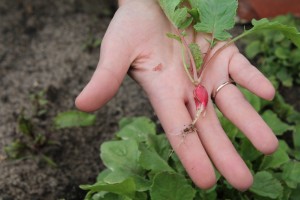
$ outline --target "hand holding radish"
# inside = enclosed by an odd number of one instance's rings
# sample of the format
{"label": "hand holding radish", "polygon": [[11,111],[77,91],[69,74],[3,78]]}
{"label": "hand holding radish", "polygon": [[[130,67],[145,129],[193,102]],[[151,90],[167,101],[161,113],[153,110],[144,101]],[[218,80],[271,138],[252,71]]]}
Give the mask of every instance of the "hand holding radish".
{"label": "hand holding radish", "polygon": [[[201,89],[195,91],[195,86],[190,80],[183,66],[183,58],[180,43],[167,37],[165,33],[172,33],[176,31],[164,14],[157,2],[153,0],[131,0],[122,4],[110,24],[103,40],[101,47],[100,61],[92,78],[76,100],[77,107],[84,111],[93,111],[100,108],[114,96],[127,73],[141,85],[147,94],[172,146],[195,184],[202,188],[211,188],[215,183],[216,179],[213,165],[217,168],[233,187],[244,190],[252,185],[252,175],[223,130],[216,115],[212,100],[208,97],[221,85],[232,78],[238,84],[265,99],[271,100],[275,92],[271,83],[242,55],[234,44],[229,45],[210,61],[201,80],[201,85],[205,88],[208,95],[201,95]],[[246,100],[236,86],[229,84],[217,93],[215,102],[221,112],[239,128],[249,139],[258,150],[266,154],[270,154],[276,150],[278,142],[271,130]],[[201,33],[195,33],[191,30],[187,30],[187,41],[199,44],[202,54],[206,54],[210,45],[206,40],[211,36]],[[189,129],[189,133],[182,138],[183,130],[192,123],[197,113],[196,105],[199,109],[205,103],[205,117],[201,116],[195,123],[195,129]],[[223,47],[224,42],[218,42],[206,59],[210,59],[215,51]],[[197,98],[197,92],[202,96],[197,105],[194,103]]]}

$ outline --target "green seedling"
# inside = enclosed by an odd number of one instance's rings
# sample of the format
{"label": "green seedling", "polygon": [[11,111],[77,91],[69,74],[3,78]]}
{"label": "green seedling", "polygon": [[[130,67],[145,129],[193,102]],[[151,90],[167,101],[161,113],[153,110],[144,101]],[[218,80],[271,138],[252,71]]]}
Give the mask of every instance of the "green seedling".
{"label": "green seedling", "polygon": [[50,149],[54,147],[58,148],[62,145],[53,139],[53,132],[60,130],[58,129],[79,127],[90,126],[94,125],[96,117],[95,115],[81,112],[77,111],[70,111],[59,113],[53,120],[53,125],[47,128],[47,131],[41,122],[41,121],[45,120],[46,114],[47,116],[48,104],[49,104],[44,91],[42,91],[37,93],[30,96],[33,112],[26,112],[27,113],[31,113],[31,115],[25,115],[25,112],[24,108],[20,113],[18,117],[16,134],[17,138],[13,140],[11,144],[7,145],[4,149],[6,153],[8,158],[13,159],[37,159],[43,161],[51,166],[55,167],[57,166],[53,159],[48,155]]}

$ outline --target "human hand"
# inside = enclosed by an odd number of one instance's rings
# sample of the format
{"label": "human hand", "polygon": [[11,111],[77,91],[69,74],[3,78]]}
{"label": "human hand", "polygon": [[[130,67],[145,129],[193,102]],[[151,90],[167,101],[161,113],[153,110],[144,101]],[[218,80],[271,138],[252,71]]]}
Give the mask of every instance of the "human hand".
{"label": "human hand", "polygon": [[[188,78],[182,65],[181,49],[179,43],[166,37],[166,33],[175,31],[156,2],[152,0],[132,0],[126,2],[119,8],[109,26],[102,43],[99,64],[93,76],[88,84],[77,98],[76,103],[77,107],[84,111],[92,111],[98,109],[110,100],[117,91],[124,77],[127,73],[141,85],[147,94],[154,109],[164,129],[171,144],[194,183],[201,188],[209,188],[215,184],[216,180],[213,164],[232,186],[240,190],[244,190],[251,186],[253,180],[252,175],[223,130],[216,115],[212,100],[209,99],[205,117],[200,118],[196,124],[197,132],[189,133],[182,139],[181,131],[192,122],[196,111],[193,93],[194,86]],[[274,89],[270,82],[241,54],[235,46],[231,45],[225,49],[214,59],[210,63],[201,82],[210,94],[231,77],[234,81],[261,97],[267,99],[272,99],[274,95]],[[266,154],[272,153],[276,149],[278,142],[271,130],[246,100],[238,89],[230,83],[221,89],[216,97],[215,102],[221,112],[239,128],[250,140],[257,149]],[[188,32],[188,40],[197,42],[203,52],[207,51],[209,45],[205,39],[208,35],[200,34],[193,34]],[[219,48],[223,45],[219,43],[214,50]]]}

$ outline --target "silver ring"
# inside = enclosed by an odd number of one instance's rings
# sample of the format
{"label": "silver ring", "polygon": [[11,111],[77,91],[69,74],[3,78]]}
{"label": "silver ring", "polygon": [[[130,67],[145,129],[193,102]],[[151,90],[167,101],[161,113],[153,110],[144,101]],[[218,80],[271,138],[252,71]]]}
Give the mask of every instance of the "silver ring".
{"label": "silver ring", "polygon": [[212,98],[214,101],[218,93],[221,89],[227,85],[232,84],[236,85],[236,84],[231,78],[230,80],[223,83],[218,87],[217,88],[212,94]]}

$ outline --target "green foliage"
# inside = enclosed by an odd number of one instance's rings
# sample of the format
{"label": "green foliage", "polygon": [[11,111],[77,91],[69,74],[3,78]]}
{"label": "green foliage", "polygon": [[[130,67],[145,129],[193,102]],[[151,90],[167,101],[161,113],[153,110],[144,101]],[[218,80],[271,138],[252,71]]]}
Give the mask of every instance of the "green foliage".
{"label": "green foliage", "polygon": [[201,32],[208,33],[212,34],[213,39],[222,40],[227,40],[232,36],[226,31],[233,28],[235,24],[235,20],[236,12],[238,4],[237,0],[198,0],[191,4],[198,6],[196,7],[199,11],[200,15],[200,21],[194,27],[196,31]]}
{"label": "green foliage", "polygon": [[195,62],[196,68],[198,71],[201,67],[203,62],[203,57],[201,52],[200,49],[199,45],[196,43],[191,43],[189,46],[190,49]]}
{"label": "green foliage", "polygon": [[[254,31],[252,36],[245,40],[247,46],[246,47],[245,51],[248,58],[256,60],[259,67],[262,72],[271,79],[276,81],[275,85],[278,85],[278,83],[286,87],[290,87],[294,84],[300,84],[300,49],[296,46],[300,47],[300,35],[297,31],[300,27],[300,20],[295,18],[289,14],[285,16],[280,16],[274,19],[267,27],[271,27],[277,30],[285,30],[280,32],[271,30],[266,30],[262,32]],[[258,27],[268,22],[264,20]],[[285,40],[285,36],[291,39],[291,41]],[[292,28],[291,26],[296,27],[296,28]]]}
{"label": "green foliage", "polygon": [[30,95],[32,106],[32,110],[22,110],[19,114],[17,121],[17,129],[15,134],[17,135],[13,141],[8,145],[4,147],[4,149],[9,159],[27,159],[25,158],[33,159],[44,162],[51,166],[56,167],[57,165],[53,159],[49,155],[49,149],[58,148],[62,145],[53,139],[52,132],[59,129],[93,125],[95,121],[95,115],[80,112],[76,111],[70,111],[58,114],[53,120],[55,126],[46,127],[40,122],[47,118],[47,112],[49,108],[49,103],[46,97],[46,91],[43,90],[34,94]]}
{"label": "green foliage", "polygon": [[[164,134],[157,134],[155,130],[155,124],[145,117],[133,118],[125,118],[119,122],[120,130],[116,133],[117,137],[115,140],[106,142],[101,145],[101,157],[104,163],[107,168],[100,172],[96,184],[80,186],[82,189],[87,190],[86,200],[116,199],[137,200],[162,200],[166,199],[179,200],[193,200],[206,199],[210,200],[223,199],[266,199],[292,199],[298,197],[298,188],[300,184],[300,163],[299,159],[295,158],[296,153],[293,146],[289,146],[282,140],[280,140],[280,147],[274,154],[265,156],[254,148],[247,138],[244,137],[239,130],[223,117],[221,113],[217,111],[224,129],[230,136],[231,140],[251,170],[254,174],[254,183],[247,193],[239,192],[230,186],[223,177],[220,177],[217,185],[209,190],[203,190],[196,188],[182,166],[178,158],[173,152]],[[272,112],[267,109],[281,106],[286,107],[285,101],[281,101],[280,106],[277,102],[266,103],[256,97],[244,91],[247,99],[251,102],[256,102],[259,113],[268,113],[263,116],[269,124],[276,116],[277,122],[275,129],[279,135],[283,136],[287,134],[296,133],[294,123],[298,120],[290,120],[290,122],[285,122],[279,117],[287,110],[279,108],[278,112]],[[293,109],[289,111],[296,113]]]}
{"label": "green foliage", "polygon": [[65,128],[80,127],[89,126],[94,125],[94,124],[96,120],[96,116],[93,114],[89,114],[84,112],[76,111],[66,111],[68,112],[63,112],[58,114],[54,119],[54,124],[57,129]]}
{"label": "green foliage", "polygon": [[168,199],[177,200],[193,200],[195,196],[196,192],[196,191],[192,186],[192,185],[188,183],[187,179],[183,176],[175,173],[163,172],[156,174],[153,180],[153,183],[150,190],[150,195],[151,199],[164,200],[170,200]]}
{"label": "green foliage", "polygon": [[254,176],[254,182],[251,188],[250,187],[250,191],[257,195],[262,197],[266,197],[270,199],[278,199],[283,193],[283,188],[279,180],[274,177],[270,172],[264,171],[263,171],[256,173]]}
{"label": "green foliage", "polygon": [[30,97],[32,108],[31,112],[27,111],[29,110],[22,109],[18,116],[16,124],[17,124],[16,135],[14,140],[8,145],[4,147],[4,151],[5,151],[9,159],[23,159],[27,158],[36,159],[44,162],[51,166],[55,167],[56,163],[52,159],[46,155],[47,150],[51,147],[55,147],[59,146],[59,143],[51,139],[50,133],[44,131],[44,127],[39,124],[40,120],[46,117],[48,109],[48,101],[46,98],[46,91],[42,90],[34,94],[31,94]]}
{"label": "green foliage", "polygon": [[[300,48],[300,34],[295,25],[295,23],[287,23],[287,20],[279,18],[273,21],[269,21],[268,19],[252,20],[252,28],[229,40],[228,39],[232,37],[228,31],[234,27],[235,23],[235,18],[238,5],[238,0],[188,0],[159,0],[159,3],[165,14],[169,20],[177,30],[176,34],[170,33],[166,35],[169,37],[178,40],[181,44],[183,65],[188,76],[193,84],[198,85],[202,78],[202,73],[210,60],[221,51],[231,44],[240,39],[253,34],[267,34],[269,39],[281,42],[287,46],[276,48],[273,53],[274,48],[270,48],[271,54],[266,58],[272,60],[273,60],[274,56],[283,61],[284,65],[288,66],[291,64],[286,61],[290,58],[295,62],[292,66],[297,63],[299,67],[300,60],[299,56],[300,50],[296,50],[290,53],[289,48],[285,48],[292,44]],[[197,44],[191,43],[189,45],[185,38],[187,32],[194,35],[195,31],[210,34],[211,38],[205,40],[210,43],[210,47],[203,59],[202,55]],[[269,48],[269,46],[263,44],[257,38],[247,46],[246,51],[250,58],[255,56],[265,51],[265,48]],[[293,77],[288,73],[288,69],[282,67],[277,70],[273,71],[277,78],[286,86],[291,86],[293,83]],[[225,41],[228,40],[222,47],[215,51],[213,55],[208,59],[212,49],[214,48],[218,41]],[[280,34],[274,37],[273,31]],[[271,63],[280,67],[279,63]],[[267,67],[271,68],[275,65],[270,65]],[[300,76],[298,72],[294,75]],[[187,59],[191,63],[186,63]],[[284,39],[286,38],[290,40],[290,41]]]}
{"label": "green foliage", "polygon": [[171,0],[173,1],[167,0],[159,0],[159,3],[161,7],[164,11],[169,20],[171,21],[173,25],[179,29],[184,29],[188,27],[192,22],[193,18],[189,17],[188,10],[186,7],[181,7],[180,5],[182,1],[183,0]]}
{"label": "green foliage", "polygon": [[246,31],[242,34],[247,35],[251,33],[254,33],[258,31],[265,31],[267,30],[278,31],[293,42],[297,47],[300,47],[300,34],[296,28],[295,27],[286,25],[281,23],[277,21],[269,21],[268,19],[264,19],[258,20],[253,19],[252,22],[253,27],[249,30]]}

